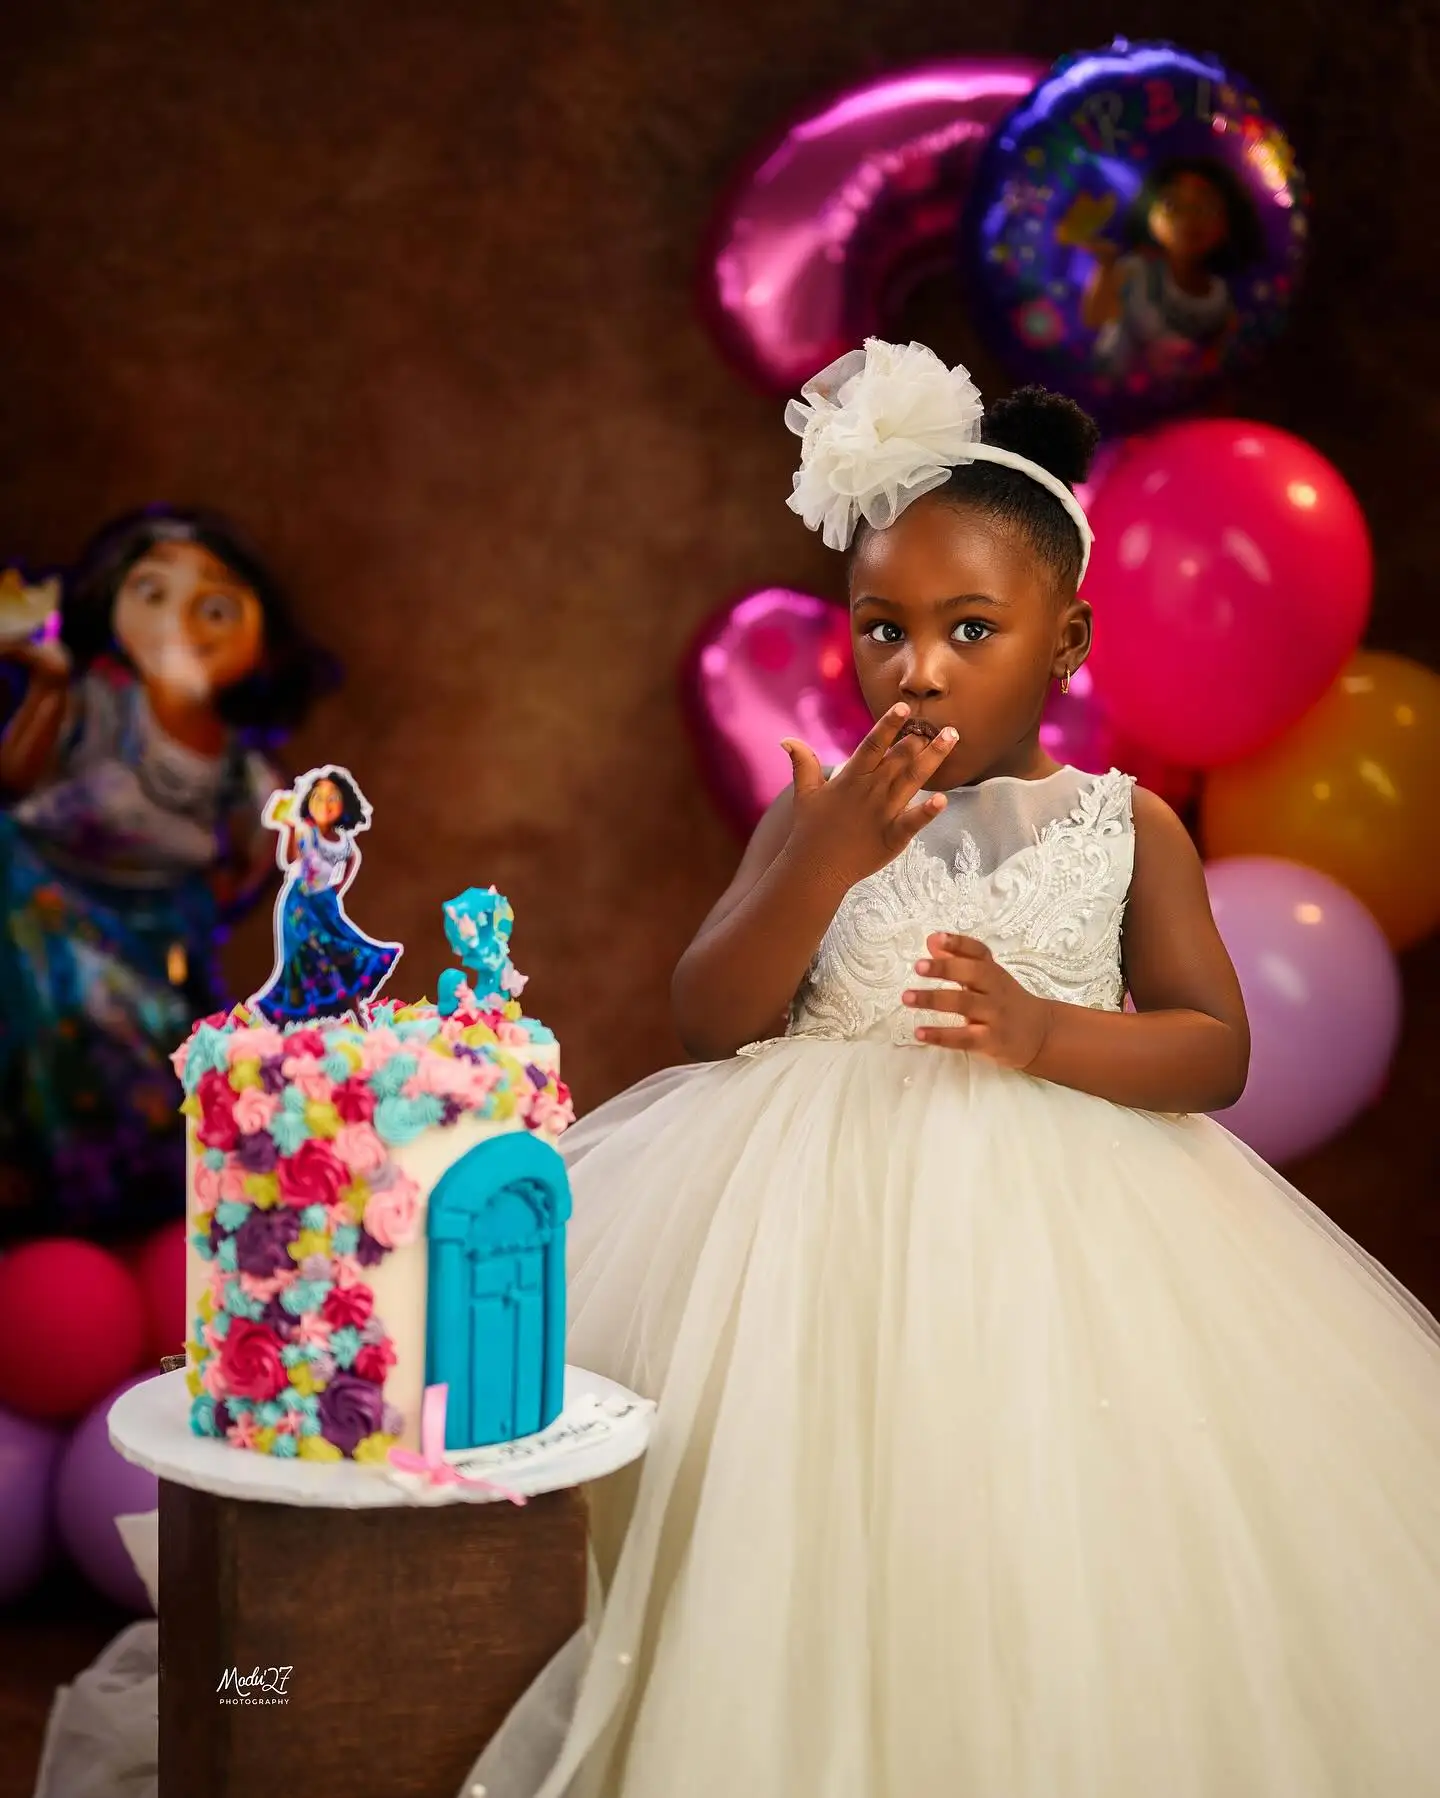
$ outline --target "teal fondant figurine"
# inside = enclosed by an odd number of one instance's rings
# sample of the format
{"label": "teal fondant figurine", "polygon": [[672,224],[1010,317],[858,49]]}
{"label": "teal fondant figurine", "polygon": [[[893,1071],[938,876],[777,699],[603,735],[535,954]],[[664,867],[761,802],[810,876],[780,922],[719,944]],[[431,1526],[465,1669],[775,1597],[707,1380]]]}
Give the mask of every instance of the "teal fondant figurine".
{"label": "teal fondant figurine", "polygon": [[501,1009],[508,1000],[519,996],[526,984],[525,977],[517,973],[509,958],[509,946],[515,915],[508,901],[493,888],[472,887],[444,904],[444,926],[447,939],[463,967],[445,970],[438,980],[437,1009],[442,1016],[452,1016],[463,1005],[470,1004],[479,1009]]}

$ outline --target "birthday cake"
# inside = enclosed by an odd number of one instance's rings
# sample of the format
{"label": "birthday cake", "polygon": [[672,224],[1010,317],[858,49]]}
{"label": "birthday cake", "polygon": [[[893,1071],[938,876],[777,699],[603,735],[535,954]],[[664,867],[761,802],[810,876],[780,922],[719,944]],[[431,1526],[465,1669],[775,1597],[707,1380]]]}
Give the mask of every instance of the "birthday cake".
{"label": "birthday cake", "polygon": [[[404,1004],[346,991],[332,966],[327,1004],[340,1015],[289,1017],[275,978],[248,1004],[200,1022],[173,1059],[187,1096],[187,1370],[192,1431],[249,1451],[319,1461],[387,1462],[420,1444],[424,1395],[446,1388],[444,1447],[461,1451],[541,1431],[562,1409],[568,1180],[554,1141],[573,1116],[552,1033],[522,1012],[508,946],[512,909],[493,889],[471,889],[445,906],[446,932],[465,965],[442,976],[436,1003]],[[277,921],[277,969],[288,952]],[[295,895],[281,893],[278,917]]]}

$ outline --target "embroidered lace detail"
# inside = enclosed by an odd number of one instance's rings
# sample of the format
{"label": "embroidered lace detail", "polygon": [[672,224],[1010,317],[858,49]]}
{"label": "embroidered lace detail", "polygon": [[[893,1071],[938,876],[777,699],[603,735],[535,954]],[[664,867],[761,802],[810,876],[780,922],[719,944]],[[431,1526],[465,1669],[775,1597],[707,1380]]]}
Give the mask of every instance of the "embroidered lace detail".
{"label": "embroidered lace detail", "polygon": [[896,860],[849,891],[827,932],[792,1010],[789,1036],[836,1040],[875,1039],[911,1044],[917,1025],[953,1022],[952,1015],[906,1009],[900,999],[906,989],[941,985],[913,973],[929,934],[939,929],[980,939],[1019,982],[1040,997],[1117,1012],[1124,1001],[1120,946],[1125,903],[1133,867],[1130,777],[1114,772],[1087,783],[1069,813],[1052,819],[990,871],[983,871],[982,845],[965,829],[949,859],[927,846],[927,827]]}

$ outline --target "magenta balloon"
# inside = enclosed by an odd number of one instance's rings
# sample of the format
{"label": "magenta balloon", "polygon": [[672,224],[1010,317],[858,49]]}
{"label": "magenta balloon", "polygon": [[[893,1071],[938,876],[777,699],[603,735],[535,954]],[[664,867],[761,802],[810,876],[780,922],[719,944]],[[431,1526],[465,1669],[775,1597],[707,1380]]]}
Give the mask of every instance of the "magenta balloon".
{"label": "magenta balloon", "polygon": [[746,833],[791,779],[790,763],[779,743],[789,735],[805,739],[825,764],[841,762],[863,737],[871,722],[856,684],[850,659],[848,618],[840,608],[808,595],[779,588],[763,590],[712,617],[694,642],[682,679],[687,712],[707,781],[725,813]]}
{"label": "magenta balloon", "polygon": [[0,1604],[8,1604],[21,1597],[37,1583],[50,1559],[54,1544],[52,1513],[54,1479],[65,1437],[61,1431],[0,1408]]}
{"label": "magenta balloon", "polygon": [[790,393],[829,362],[878,331],[906,285],[924,273],[955,267],[961,212],[979,152],[995,124],[1033,90],[1047,66],[1031,59],[982,57],[941,60],[872,80],[809,112],[765,144],[740,176],[714,219],[701,268],[701,305],[719,341],[741,370],[766,389]]}
{"label": "magenta balloon", "polygon": [[56,1516],[61,1540],[76,1565],[99,1591],[118,1605],[141,1615],[151,1610],[147,1592],[115,1525],[116,1516],[153,1510],[159,1501],[157,1477],[125,1460],[109,1443],[108,1413],[115,1400],[138,1381],[130,1379],[101,1401],[77,1427],[61,1460],[56,1487]]}
{"label": "magenta balloon", "polygon": [[1174,807],[1184,806],[1193,797],[1199,782],[1193,772],[1171,766],[1127,740],[1115,726],[1096,693],[1088,664],[1074,674],[1067,694],[1053,688],[1040,730],[1041,745],[1057,762],[1096,774],[1119,768]]}
{"label": "magenta balloon", "polygon": [[1398,1042],[1402,1011],[1401,982],[1395,958],[1378,924],[1352,894],[1316,870],[1271,858],[1231,858],[1210,863],[1205,871],[1216,921],[1239,976],[1250,1020],[1252,1051],[1249,1081],[1240,1102],[1219,1119],[1267,1160],[1278,1165],[1310,1152],[1344,1129],[1381,1091]]}
{"label": "magenta balloon", "polygon": [[1096,542],[1083,594],[1095,610],[1095,643],[1091,666],[1107,710],[1127,735],[1176,765],[1203,768],[1246,757],[1285,731],[1325,693],[1358,645],[1371,607],[1372,565],[1368,532],[1357,499],[1334,467],[1300,439],[1268,426],[1227,418],[1176,423],[1130,443],[1097,492],[1091,512]]}

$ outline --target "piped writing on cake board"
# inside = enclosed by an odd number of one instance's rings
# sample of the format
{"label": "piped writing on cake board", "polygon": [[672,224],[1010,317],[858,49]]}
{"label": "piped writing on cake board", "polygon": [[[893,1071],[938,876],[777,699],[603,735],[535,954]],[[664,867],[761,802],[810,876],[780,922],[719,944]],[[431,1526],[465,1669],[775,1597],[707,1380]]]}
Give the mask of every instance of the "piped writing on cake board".
{"label": "piped writing on cake board", "polygon": [[402,945],[371,938],[350,919],[344,901],[361,861],[357,836],[371,825],[371,809],[352,774],[342,766],[329,765],[311,770],[268,800],[262,822],[279,833],[276,860],[286,875],[274,909],[275,960],[272,975],[248,1003],[273,1024],[296,1023],[355,1015],[380,992],[402,955]]}

